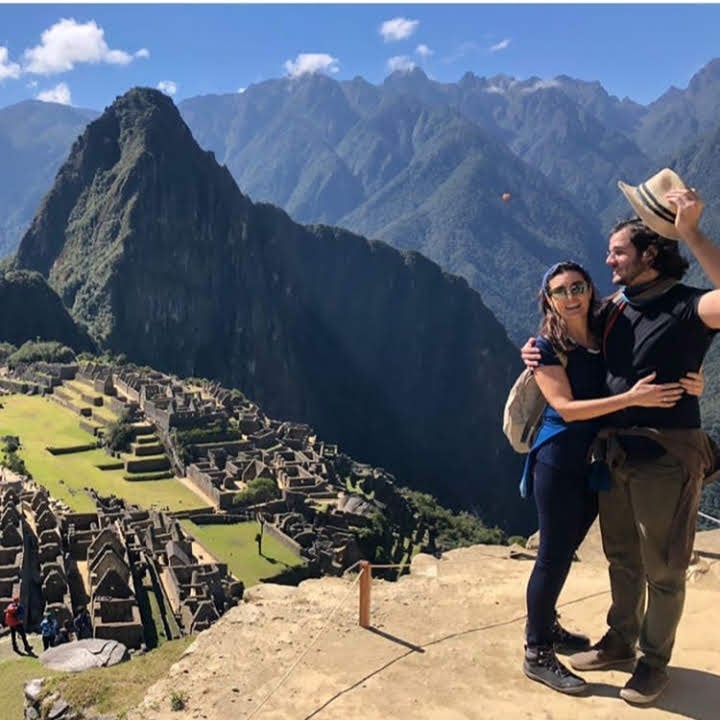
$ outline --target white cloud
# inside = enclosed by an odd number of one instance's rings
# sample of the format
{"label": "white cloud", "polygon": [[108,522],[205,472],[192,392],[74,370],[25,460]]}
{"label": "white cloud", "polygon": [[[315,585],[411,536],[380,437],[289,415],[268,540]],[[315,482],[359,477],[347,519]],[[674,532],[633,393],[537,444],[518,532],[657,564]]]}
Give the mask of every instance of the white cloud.
{"label": "white cloud", "polygon": [[387,67],[390,72],[401,71],[409,71],[413,69],[415,65],[411,58],[405,55],[401,55],[399,56],[393,56],[387,60]]}
{"label": "white cloud", "polygon": [[157,89],[166,94],[173,97],[176,93],[178,88],[177,84],[173,81],[169,80],[164,80],[157,83]]}
{"label": "white cloud", "polygon": [[511,38],[506,38],[497,43],[492,45],[488,48],[490,52],[496,52],[501,51],[505,49],[509,46],[511,42]]}
{"label": "white cloud", "polygon": [[246,91],[246,87],[240,87],[239,89],[238,87],[237,93],[241,94],[245,92]]}
{"label": "white cloud", "polygon": [[71,105],[71,94],[67,83],[61,82],[52,89],[40,92],[36,97],[39,100],[46,102],[52,102],[67,105]]}
{"label": "white cloud", "polygon": [[150,57],[150,53],[148,49],[146,48],[141,48],[141,49],[135,52],[134,55],[137,58],[148,58]]}
{"label": "white cloud", "polygon": [[521,88],[521,93],[527,93],[534,92],[538,90],[546,89],[560,86],[560,84],[557,80],[551,79],[546,80],[539,80],[531,85],[526,87]]}
{"label": "white cloud", "polygon": [[402,17],[398,17],[383,22],[379,28],[379,32],[382,36],[385,42],[395,41],[405,39],[411,36],[415,31],[419,25],[419,20],[412,20]]}
{"label": "white cloud", "polygon": [[324,53],[299,53],[294,61],[286,60],[284,64],[284,68],[290,77],[297,77],[306,74],[325,72],[337,73],[339,70],[339,60],[331,55]]}
{"label": "white cloud", "polygon": [[424,58],[428,57],[434,54],[434,51],[425,44],[420,44],[416,47],[415,52],[416,54]]}
{"label": "white cloud", "polygon": [[9,61],[9,55],[8,50],[5,46],[0,46],[0,81],[1,81],[7,78],[18,78],[21,72],[21,68],[19,64]]}
{"label": "white cloud", "polygon": [[93,21],[81,24],[71,18],[61,20],[42,33],[40,45],[26,50],[24,54],[26,65],[25,70],[32,73],[48,75],[69,71],[78,63],[94,63],[127,64],[132,62],[133,56],[122,50],[110,49],[104,38],[104,30]]}

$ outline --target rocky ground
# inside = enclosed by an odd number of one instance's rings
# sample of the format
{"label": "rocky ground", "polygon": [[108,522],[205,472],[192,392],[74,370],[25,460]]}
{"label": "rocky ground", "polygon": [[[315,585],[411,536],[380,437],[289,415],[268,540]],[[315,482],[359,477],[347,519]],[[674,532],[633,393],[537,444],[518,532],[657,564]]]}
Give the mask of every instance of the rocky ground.
{"label": "rocky ground", "polygon": [[[570,720],[582,716],[605,720],[643,716],[643,720],[678,718],[709,720],[720,716],[720,625],[717,612],[720,596],[720,530],[698,536],[699,562],[692,567],[686,605],[671,668],[671,685],[654,707],[639,709],[628,705],[617,696],[629,673],[613,671],[586,674],[592,685],[587,696],[565,697],[525,678],[521,671],[524,616],[524,591],[533,555],[499,547],[478,546],[450,552],[440,560],[427,556],[416,557],[410,575],[395,583],[373,581],[371,631],[357,625],[358,588],[351,577],[305,581],[297,588],[267,585],[250,589],[244,602],[198,638],[166,678],[152,687],[141,706],[129,714],[128,720],[175,720],[179,717],[208,720],[261,718],[265,720],[331,719],[364,720],[485,720],[499,718]],[[581,560],[574,564],[560,604],[563,625],[599,637],[605,629],[604,619],[609,600],[606,569],[595,530],[580,552]],[[181,713],[170,708],[173,697],[186,705]]]}

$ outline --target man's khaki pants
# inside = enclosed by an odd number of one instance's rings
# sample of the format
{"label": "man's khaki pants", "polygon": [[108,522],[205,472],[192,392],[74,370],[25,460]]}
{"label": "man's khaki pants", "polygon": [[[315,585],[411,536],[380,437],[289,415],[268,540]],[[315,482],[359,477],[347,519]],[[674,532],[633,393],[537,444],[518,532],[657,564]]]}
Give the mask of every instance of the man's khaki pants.
{"label": "man's khaki pants", "polygon": [[669,568],[668,553],[671,525],[685,477],[684,468],[671,456],[666,454],[658,459],[642,463],[628,461],[611,469],[611,490],[599,492],[599,509],[603,548],[608,561],[612,599],[607,622],[631,646],[639,639],[639,647],[649,665],[664,668],[669,662],[684,604],[686,568]]}

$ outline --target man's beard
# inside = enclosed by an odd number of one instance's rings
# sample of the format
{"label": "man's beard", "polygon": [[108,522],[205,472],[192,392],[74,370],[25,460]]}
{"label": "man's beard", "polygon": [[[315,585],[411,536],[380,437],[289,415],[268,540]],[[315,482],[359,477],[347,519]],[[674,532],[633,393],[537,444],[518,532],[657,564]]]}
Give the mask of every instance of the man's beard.
{"label": "man's beard", "polygon": [[622,277],[616,270],[613,274],[618,276],[618,280],[613,280],[613,284],[629,286],[635,281],[634,280],[649,269],[649,266],[642,262],[637,260],[622,273]]}

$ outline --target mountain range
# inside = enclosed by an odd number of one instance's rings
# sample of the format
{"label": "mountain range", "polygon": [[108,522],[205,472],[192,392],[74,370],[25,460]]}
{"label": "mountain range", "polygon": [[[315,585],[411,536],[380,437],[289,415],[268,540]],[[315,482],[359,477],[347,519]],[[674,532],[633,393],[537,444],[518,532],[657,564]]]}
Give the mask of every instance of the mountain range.
{"label": "mountain range", "polygon": [[[685,90],[671,88],[648,107],[607,94],[600,83],[577,80],[565,75],[549,80],[533,77],[523,81],[508,76],[480,77],[468,72],[456,84],[431,81],[420,69],[393,73],[379,86],[358,78],[343,83],[320,74],[263,81],[238,94],[200,96],[180,102],[179,110],[200,146],[215,153],[248,197],[280,206],[299,222],[335,224],[400,248],[420,251],[448,271],[464,276],[517,342],[525,338],[536,325],[535,294],[537,281],[546,265],[564,256],[586,263],[603,291],[610,290],[603,260],[606,233],[611,223],[629,211],[615,184],[618,179],[636,183],[665,164],[691,157],[697,147],[712,141],[720,98],[720,60],[714,60],[696,73]],[[14,208],[3,231],[5,253],[14,249],[39,202],[41,186],[48,190],[51,183],[47,167],[41,172],[36,159],[47,133],[39,129],[12,142],[33,181],[18,184],[0,170],[0,205]],[[47,114],[45,128],[53,128],[55,169],[91,112],[31,101],[0,110],[0,160],[10,127],[22,124],[18,116]],[[717,191],[692,174],[687,179],[702,188],[711,207]],[[53,113],[74,115],[76,124],[63,129]],[[5,199],[5,186],[12,186],[14,199]]]}

